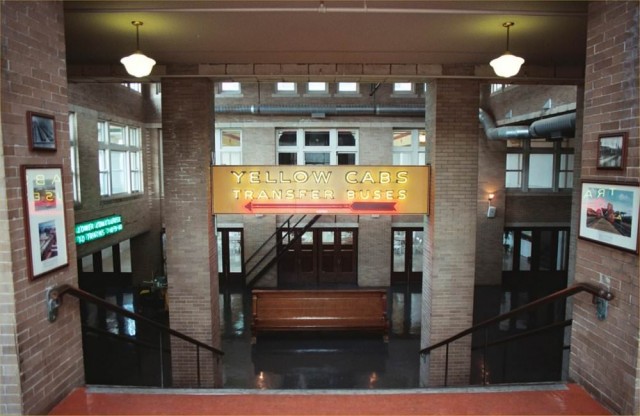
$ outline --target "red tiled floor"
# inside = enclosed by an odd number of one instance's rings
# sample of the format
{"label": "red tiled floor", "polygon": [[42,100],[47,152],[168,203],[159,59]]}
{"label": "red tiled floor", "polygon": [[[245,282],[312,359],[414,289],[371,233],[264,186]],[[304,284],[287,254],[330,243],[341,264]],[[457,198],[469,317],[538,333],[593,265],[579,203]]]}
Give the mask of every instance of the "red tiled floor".
{"label": "red tiled floor", "polygon": [[557,388],[507,392],[494,390],[466,392],[452,392],[427,390],[423,393],[413,391],[408,393],[381,391],[377,394],[356,391],[297,393],[265,391],[250,393],[220,390],[213,393],[193,392],[176,394],[176,389],[166,393],[145,392],[117,393],[80,388],[75,390],[51,411],[51,415],[76,414],[90,415],[137,414],[243,415],[421,415],[444,414],[573,414],[611,414],[578,386],[571,384]]}

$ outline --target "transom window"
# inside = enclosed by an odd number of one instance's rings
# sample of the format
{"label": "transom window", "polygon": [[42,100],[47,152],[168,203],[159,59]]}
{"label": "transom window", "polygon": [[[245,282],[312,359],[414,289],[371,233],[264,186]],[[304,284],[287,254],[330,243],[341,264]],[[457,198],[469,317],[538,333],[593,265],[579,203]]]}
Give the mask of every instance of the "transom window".
{"label": "transom window", "polygon": [[417,129],[398,129],[393,131],[393,165],[426,165],[426,131]]}
{"label": "transom window", "polygon": [[407,82],[398,82],[393,84],[393,92],[396,93],[412,93],[414,92],[414,88],[413,83]]}
{"label": "transom window", "polygon": [[337,87],[338,93],[358,93],[359,91],[359,84],[356,82],[339,82]]}
{"label": "transom window", "polygon": [[240,82],[221,82],[219,87],[220,89],[220,93],[234,93],[236,94],[241,92],[241,86]]}
{"label": "transom window", "polygon": [[528,140],[508,140],[507,145],[505,183],[506,189],[518,189],[524,191],[559,191],[573,188],[574,153],[568,138],[560,141],[548,141],[544,139],[532,139]]}
{"label": "transom window", "polygon": [[311,130],[299,129],[280,129],[276,131],[278,164],[285,165],[354,165],[358,163],[358,131],[350,129],[315,129]]}
{"label": "transom window", "polygon": [[327,93],[328,91],[328,84],[325,82],[309,82],[307,85],[307,91],[311,93]]}
{"label": "transom window", "polygon": [[277,82],[276,85],[276,92],[279,93],[296,93],[297,91],[297,84],[293,82]]}
{"label": "transom window", "polygon": [[237,129],[215,129],[215,165],[238,165],[242,164],[242,131]]}
{"label": "transom window", "polygon": [[103,121],[98,121],[100,191],[102,196],[109,196],[123,194],[132,194],[142,192],[142,161],[141,128]]}

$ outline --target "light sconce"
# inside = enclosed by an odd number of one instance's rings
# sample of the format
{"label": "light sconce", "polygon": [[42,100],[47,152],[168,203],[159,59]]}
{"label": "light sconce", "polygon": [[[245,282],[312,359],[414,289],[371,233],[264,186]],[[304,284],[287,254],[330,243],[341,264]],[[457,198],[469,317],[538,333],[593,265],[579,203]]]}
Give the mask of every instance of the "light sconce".
{"label": "light sconce", "polygon": [[487,218],[495,218],[496,212],[496,207],[491,205],[493,199],[495,195],[492,193],[490,194],[489,195],[488,200],[489,204],[487,214]]}
{"label": "light sconce", "polygon": [[144,55],[139,48],[139,27],[144,23],[140,21],[134,21],[130,22],[136,27],[136,51],[132,54],[121,59],[121,63],[125,66],[126,71],[131,75],[139,78],[147,76],[151,73],[153,67],[156,63],[155,60]]}
{"label": "light sconce", "polygon": [[514,55],[509,52],[509,33],[510,27],[514,25],[514,22],[506,22],[502,24],[507,30],[507,36],[506,49],[505,53],[501,56],[492,60],[490,64],[493,68],[496,75],[507,78],[514,76],[519,72],[521,65],[526,61],[522,58]]}

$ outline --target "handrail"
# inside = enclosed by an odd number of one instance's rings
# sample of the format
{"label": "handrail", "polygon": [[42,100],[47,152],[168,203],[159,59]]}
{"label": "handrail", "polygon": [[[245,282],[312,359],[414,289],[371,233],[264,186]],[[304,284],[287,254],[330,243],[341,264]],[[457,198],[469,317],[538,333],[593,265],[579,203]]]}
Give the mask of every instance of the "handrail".
{"label": "handrail", "polygon": [[502,338],[496,341],[490,342],[485,345],[477,346],[472,346],[471,349],[473,351],[481,349],[495,346],[514,341],[528,337],[533,335],[542,333],[550,330],[568,326],[572,324],[572,318],[567,320],[561,321],[538,328],[532,329],[525,332],[514,335],[508,337]]}
{"label": "handrail", "polygon": [[[257,274],[256,276],[251,279],[247,285],[248,288],[253,288],[256,283],[280,258],[291,246],[301,239],[303,234],[311,228],[315,223],[322,215],[318,214],[313,217],[302,229],[300,233],[294,235],[292,239],[288,243],[281,251],[277,252],[275,257],[270,260]],[[295,227],[301,221],[299,221],[293,226]]]}
{"label": "handrail", "polygon": [[168,333],[192,344],[205,349],[219,356],[225,355],[223,351],[197,340],[148,318],[136,313],[120,307],[109,302],[90,293],[79,289],[67,284],[65,284],[52,288],[48,293],[48,298],[49,304],[55,303],[54,307],[56,311],[52,311],[51,305],[49,308],[49,320],[53,323],[57,314],[57,308],[62,302],[64,295],[68,294],[80,299],[95,303],[104,308],[150,325],[164,332]]}
{"label": "handrail", "polygon": [[610,292],[606,290],[587,283],[577,283],[569,287],[551,294],[545,297],[541,298],[515,309],[484,321],[458,333],[442,341],[427,347],[420,350],[420,355],[428,354],[435,349],[447,345],[456,340],[488,326],[512,317],[521,313],[535,308],[541,305],[549,303],[562,298],[566,298],[581,292],[585,291],[593,295],[594,299],[597,297],[608,301],[613,299],[614,295]]}

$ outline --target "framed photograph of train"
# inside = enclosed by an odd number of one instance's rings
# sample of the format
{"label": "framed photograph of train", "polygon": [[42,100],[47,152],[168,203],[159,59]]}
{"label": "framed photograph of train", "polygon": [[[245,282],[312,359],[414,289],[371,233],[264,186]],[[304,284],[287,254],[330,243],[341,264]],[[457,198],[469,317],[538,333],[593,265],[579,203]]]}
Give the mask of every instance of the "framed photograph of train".
{"label": "framed photograph of train", "polygon": [[56,139],[55,119],[53,116],[29,111],[27,114],[27,127],[30,150],[37,150],[56,151],[57,146]]}
{"label": "framed photograph of train", "polygon": [[23,165],[21,169],[24,210],[24,216],[30,278],[32,280],[68,264],[62,170],[62,166],[29,166]]}
{"label": "framed photograph of train", "polygon": [[602,244],[633,252],[638,254],[638,238],[640,210],[640,187],[636,184],[623,184],[582,181],[579,237]]}
{"label": "framed photograph of train", "polygon": [[623,170],[626,162],[627,144],[627,135],[626,131],[621,133],[601,134],[598,138],[597,168],[600,169]]}

